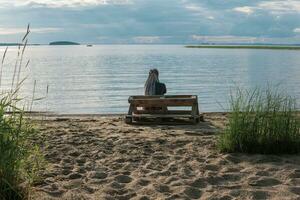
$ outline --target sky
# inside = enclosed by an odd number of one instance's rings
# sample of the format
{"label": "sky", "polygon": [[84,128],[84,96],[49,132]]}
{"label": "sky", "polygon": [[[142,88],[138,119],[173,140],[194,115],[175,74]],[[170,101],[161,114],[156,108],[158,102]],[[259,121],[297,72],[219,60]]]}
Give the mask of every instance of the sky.
{"label": "sky", "polygon": [[52,41],[59,41],[64,40],[85,43],[109,44],[196,44],[205,42],[212,43],[279,43],[286,44],[295,43],[300,44],[300,0],[0,0],[0,42],[19,42],[26,29],[28,22],[31,28],[30,43],[39,43],[46,44]]}

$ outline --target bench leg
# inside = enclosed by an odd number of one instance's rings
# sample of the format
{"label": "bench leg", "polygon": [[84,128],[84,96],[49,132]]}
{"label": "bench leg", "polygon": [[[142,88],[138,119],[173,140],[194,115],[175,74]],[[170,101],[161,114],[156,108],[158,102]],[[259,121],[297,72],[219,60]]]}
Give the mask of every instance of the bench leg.
{"label": "bench leg", "polygon": [[134,107],[131,103],[129,109],[128,113],[128,114],[129,115],[125,116],[125,123],[130,124],[132,124],[133,118],[132,120],[133,117],[132,116]]}
{"label": "bench leg", "polygon": [[130,116],[126,116],[125,119],[125,123],[130,124],[132,124],[132,117]]}

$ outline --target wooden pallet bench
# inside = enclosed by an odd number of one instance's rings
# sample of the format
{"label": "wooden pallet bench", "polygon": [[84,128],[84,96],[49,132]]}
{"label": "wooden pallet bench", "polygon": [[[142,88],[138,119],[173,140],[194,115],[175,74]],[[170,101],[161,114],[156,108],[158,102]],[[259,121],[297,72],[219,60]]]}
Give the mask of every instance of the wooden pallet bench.
{"label": "wooden pallet bench", "polygon": [[128,100],[129,104],[130,104],[128,113],[125,118],[125,122],[129,124],[135,123],[142,124],[149,124],[153,123],[166,124],[177,124],[190,122],[197,123],[204,118],[199,114],[198,101],[197,95],[166,95],[162,96],[156,95],[154,96],[130,96]]}

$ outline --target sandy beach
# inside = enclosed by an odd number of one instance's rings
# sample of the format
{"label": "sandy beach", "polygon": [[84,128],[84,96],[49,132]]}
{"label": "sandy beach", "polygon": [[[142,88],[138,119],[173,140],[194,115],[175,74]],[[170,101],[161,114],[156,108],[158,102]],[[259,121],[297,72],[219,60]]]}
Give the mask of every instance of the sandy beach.
{"label": "sandy beach", "polygon": [[216,134],[223,129],[226,123],[226,114],[220,113],[209,113],[204,115],[206,121],[195,125],[166,126],[168,125],[148,126],[126,125],[121,116],[52,116],[36,122],[40,130],[40,136],[34,139],[35,143],[40,144],[47,163],[46,169],[42,171],[42,181],[33,187],[33,199],[43,200],[58,199],[118,199],[122,200],[131,199],[141,200],[154,199],[271,199],[300,199],[300,155],[271,155],[223,154],[216,150]]}

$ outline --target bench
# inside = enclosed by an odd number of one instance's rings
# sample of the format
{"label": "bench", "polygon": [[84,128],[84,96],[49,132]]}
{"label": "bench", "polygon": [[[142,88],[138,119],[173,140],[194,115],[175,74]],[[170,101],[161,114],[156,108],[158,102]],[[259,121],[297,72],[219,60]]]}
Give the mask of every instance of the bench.
{"label": "bench", "polygon": [[[129,104],[130,104],[128,113],[125,118],[125,122],[129,124],[135,123],[142,124],[154,123],[165,124],[179,124],[184,123],[191,122],[195,124],[204,119],[199,113],[198,102],[197,95],[166,95],[162,96],[156,95],[154,96],[130,96],[128,100]],[[180,107],[182,109],[177,109]]]}

